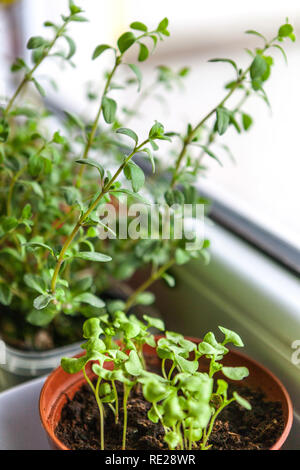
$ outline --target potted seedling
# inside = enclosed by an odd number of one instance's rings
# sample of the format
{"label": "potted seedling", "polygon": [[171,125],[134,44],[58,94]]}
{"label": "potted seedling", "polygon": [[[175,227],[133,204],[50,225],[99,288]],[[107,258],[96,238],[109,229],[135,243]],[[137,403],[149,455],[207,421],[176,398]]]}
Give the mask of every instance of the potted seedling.
{"label": "potted seedling", "polygon": [[[82,347],[86,352],[76,357],[62,359],[61,366],[50,375],[43,387],[40,399],[40,416],[52,446],[59,449],[144,450],[279,449],[286,438],[291,427],[292,411],[289,397],[283,386],[267,371],[241,354],[228,350],[228,344],[240,347],[244,345],[238,334],[221,326],[222,338],[219,342],[212,332],[207,333],[202,341],[185,338],[180,334],[166,331],[162,321],[145,315],[143,322],[132,315],[128,318],[124,312],[117,311],[113,316],[89,319],[84,324],[83,335],[86,340]],[[148,330],[154,328],[164,334],[156,337]]]}

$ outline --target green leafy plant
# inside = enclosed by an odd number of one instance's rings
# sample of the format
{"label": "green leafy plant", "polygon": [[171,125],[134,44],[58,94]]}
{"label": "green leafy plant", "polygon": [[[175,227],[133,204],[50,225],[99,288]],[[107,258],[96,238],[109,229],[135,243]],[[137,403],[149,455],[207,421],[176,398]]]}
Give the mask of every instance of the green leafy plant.
{"label": "green leafy plant", "polygon": [[[280,27],[275,37],[270,41],[255,31],[246,32],[257,36],[262,45],[249,52],[250,58],[249,65],[242,69],[231,59],[213,59],[212,62],[224,62],[230,66],[234,75],[227,84],[225,97],[195,125],[188,124],[185,132],[166,132],[162,123],[155,121],[142,140],[128,124],[132,117],[141,113],[145,101],[161,90],[166,91],[181,83],[190,70],[186,66],[174,72],[167,66],[157,67],[154,82],[142,90],[142,72],[137,64],[147,60],[151,52],[148,44],[152,42],[154,51],[160,41],[169,36],[168,19],[164,18],[153,30],[141,22],[133,22],[128,30],[119,37],[115,45],[99,44],[91,54],[92,60],[99,61],[103,53],[111,55],[112,65],[96,92],[88,91],[88,99],[98,102],[94,119],[86,121],[66,109],[60,122],[46,107],[32,104],[22,93],[27,89],[35,89],[42,99],[45,94],[42,79],[38,74],[44,60],[55,59],[74,66],[73,59],[76,52],[76,43],[68,33],[68,25],[87,21],[81,8],[70,0],[68,13],[63,16],[60,24],[47,21],[43,24],[52,37],[36,36],[29,39],[27,46],[32,53],[31,64],[17,57],[10,70],[20,79],[15,91],[0,109],[0,303],[10,311],[1,318],[1,333],[9,341],[27,347],[44,348],[35,339],[36,332],[42,329],[63,343],[77,340],[81,324],[77,328],[76,319],[105,315],[110,308],[101,295],[117,282],[127,281],[140,268],[150,268],[150,275],[129,297],[121,309],[126,312],[135,305],[150,305],[156,298],[148,290],[155,281],[162,279],[172,288],[176,282],[168,270],[175,265],[182,265],[198,257],[206,264],[209,260],[209,240],[202,240],[201,248],[186,250],[187,239],[176,239],[173,221],[171,221],[171,239],[121,239],[98,217],[98,209],[109,203],[118,205],[122,195],[128,196],[130,201],[164,204],[165,208],[174,204],[208,204],[199,194],[196,185],[197,178],[204,170],[203,157],[213,158],[221,163],[222,159],[213,147],[230,127],[240,133],[251,128],[253,119],[243,108],[253,94],[269,103],[264,87],[274,63],[269,51],[280,51],[286,59],[281,43],[287,39],[295,40],[293,27],[287,22]],[[131,109],[122,108],[113,97],[113,89],[127,88],[133,85],[141,90],[137,101]],[[169,168],[156,156],[162,141],[169,142],[173,162]],[[103,227],[114,235],[106,241],[98,238],[98,228]],[[140,162],[147,159],[153,173],[147,177]],[[128,51],[137,51],[137,63],[127,62]],[[231,106],[230,97],[240,94],[240,103]],[[123,79],[118,73],[121,67],[129,74]],[[55,340],[50,338],[47,342],[47,347],[55,346]],[[230,151],[227,146],[221,142],[220,149]],[[54,120],[57,130],[51,131]],[[166,178],[167,170],[171,175],[171,179]],[[50,76],[50,83],[56,86]]]}
{"label": "green leafy plant", "polygon": [[[0,278],[0,302],[14,311],[23,313],[29,325],[45,327],[52,322],[57,331],[67,329],[69,323],[59,315],[63,313],[69,318],[80,315],[93,316],[93,309],[105,308],[105,303],[96,293],[90,277],[83,274],[91,262],[104,264],[112,260],[110,256],[97,250],[99,243],[95,227],[101,223],[96,213],[98,206],[123,193],[133,198],[142,199],[138,192],[144,184],[145,178],[143,171],[132,160],[133,156],[143,151],[149,141],[170,140],[164,133],[164,126],[156,121],[150,130],[148,138],[141,142],[135,132],[124,127],[113,127],[116,118],[117,104],[108,94],[114,89],[113,78],[121,65],[126,66],[140,86],[141,73],[137,65],[125,63],[124,57],[129,49],[134,46],[139,48],[138,61],[144,61],[150,53],[143,40],[150,37],[155,47],[158,41],[169,35],[167,18],[161,21],[156,29],[150,31],[143,23],[133,22],[130,31],[121,35],[117,42],[117,47],[102,45],[97,46],[92,56],[93,61],[108,49],[113,53],[114,64],[107,76],[96,116],[92,123],[84,123],[80,118],[66,111],[63,129],[47,136],[47,120],[52,117],[48,110],[39,111],[28,104],[19,106],[20,94],[31,82],[44,97],[44,89],[35,74],[46,58],[54,57],[74,65],[71,60],[76,51],[76,43],[67,33],[69,23],[87,21],[82,15],[82,9],[70,1],[68,16],[62,16],[63,24],[59,25],[46,21],[45,28],[53,30],[54,38],[49,40],[40,36],[29,39],[27,46],[32,51],[32,64],[31,68],[22,58],[17,58],[12,67],[12,72],[24,75],[13,95],[1,109],[0,134],[1,205],[0,222],[0,262],[4,274]],[[107,147],[121,161],[117,170],[112,174],[95,159],[89,156],[91,151]],[[119,150],[120,140],[108,145],[102,134],[118,136],[126,135],[132,143],[127,154]],[[3,333],[9,335],[22,335],[23,327],[19,328],[7,318],[2,325]],[[122,186],[118,179],[122,172],[131,183],[132,191]],[[74,159],[73,138],[82,148],[82,156]],[[104,273],[104,285],[96,287],[98,294],[107,284],[110,273],[95,267]],[[100,118],[107,127],[107,131],[99,132]],[[74,169],[77,165],[78,169],[74,185]],[[63,49],[64,41],[68,48],[67,52]]]}
{"label": "green leafy plant", "polygon": [[[228,383],[222,377],[215,380],[214,375],[221,371],[224,377],[238,382],[248,376],[248,369],[244,367],[230,367],[222,365],[222,359],[229,351],[226,346],[229,342],[241,348],[244,344],[238,334],[223,327],[219,327],[224,335],[223,341],[219,343],[210,331],[198,345],[186,339],[180,334],[168,331],[156,342],[154,337],[148,330],[153,327],[164,332],[164,326],[162,320],[145,316],[142,322],[132,315],[128,318],[123,311],[117,311],[110,317],[92,318],[86,321],[83,328],[83,335],[87,340],[82,346],[86,353],[78,358],[62,358],[61,365],[66,372],[72,374],[82,371],[95,397],[100,417],[100,448],[105,450],[105,437],[104,428],[106,411],[105,407],[109,406],[113,412],[117,424],[120,419],[120,399],[117,384],[123,387],[123,426],[122,449],[126,450],[126,439],[128,416],[128,401],[132,387],[141,386],[145,400],[151,404],[147,417],[154,423],[160,422],[164,430],[164,439],[170,449],[188,450],[193,449],[205,450],[210,448],[209,439],[217,417],[225,407],[235,401],[250,411],[251,405],[235,391],[232,396],[228,398]],[[157,357],[161,359],[162,375],[148,371],[141,350],[146,343],[155,349]],[[199,360],[203,355],[208,361],[207,371],[199,371]],[[93,372],[97,378],[94,384],[86,368],[90,361]],[[169,371],[165,370],[167,360]],[[114,338],[120,338],[116,342]]]}
{"label": "green leafy plant", "polygon": [[[284,40],[289,39],[295,42],[295,36],[293,28],[286,19],[286,23],[280,27],[275,37],[269,40],[257,31],[249,30],[245,33],[258,37],[263,44],[259,47],[246,51],[250,57],[249,65],[242,69],[232,59],[220,58],[211,59],[210,63],[227,63],[232,69],[234,76],[225,86],[226,92],[224,98],[203,117],[199,121],[196,125],[188,124],[185,134],[174,132],[167,133],[180,142],[180,147],[172,151],[174,164],[168,168],[171,177],[170,181],[158,178],[161,183],[159,191],[154,191],[155,202],[163,201],[171,207],[174,203],[181,205],[186,204],[208,204],[208,202],[200,196],[196,185],[200,175],[204,173],[206,169],[203,163],[204,157],[216,160],[222,167],[222,161],[219,155],[220,150],[227,153],[232,158],[231,150],[226,144],[218,143],[218,137],[222,137],[230,128],[234,128],[237,133],[247,132],[253,124],[253,118],[244,109],[247,102],[252,96],[257,96],[270,106],[269,100],[264,87],[271,74],[271,70],[274,65],[274,59],[270,54],[272,50],[279,50],[286,62],[287,60],[285,52],[281,45]],[[143,261],[152,265],[151,274],[127,300],[126,310],[139,302],[140,295],[159,279],[163,278],[169,286],[174,287],[174,279],[166,272],[174,265],[182,265],[195,258],[200,258],[205,263],[209,263],[209,240],[203,240],[201,249],[194,251],[188,251],[185,247],[186,240],[177,240],[173,238],[168,242],[162,243],[156,240],[145,240],[136,247],[136,254],[142,257]],[[230,100],[233,95],[238,95],[240,99],[237,104],[230,105]],[[211,147],[218,146],[218,153]]]}

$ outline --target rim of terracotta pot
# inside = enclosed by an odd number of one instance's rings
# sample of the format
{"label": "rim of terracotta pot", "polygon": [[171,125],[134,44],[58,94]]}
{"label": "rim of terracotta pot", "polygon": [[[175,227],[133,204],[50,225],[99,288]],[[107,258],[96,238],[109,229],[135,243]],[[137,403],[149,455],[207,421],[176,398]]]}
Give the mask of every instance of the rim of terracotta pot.
{"label": "rim of terracotta pot", "polygon": [[[39,407],[40,419],[51,445],[60,450],[71,450],[59,440],[55,434],[55,427],[58,421],[55,417],[59,414],[59,418],[62,409],[67,400],[68,392],[72,399],[76,391],[86,382],[82,372],[72,375],[68,374],[59,366],[50,373],[43,386],[40,394]],[[277,377],[267,368],[245,354],[235,350],[232,350],[224,357],[223,362],[233,365],[243,365],[249,368],[251,374],[242,382],[252,388],[261,388],[271,400],[280,401],[282,406],[284,421],[284,428],[279,438],[269,450],[280,450],[289,435],[293,421],[293,406],[289,395],[285,387]],[[155,349],[145,344],[144,352],[146,357],[153,357]],[[91,363],[87,367],[87,373],[89,377],[94,375],[91,368]],[[199,338],[184,337],[196,343],[202,342]],[[105,367],[112,368],[113,366],[111,362],[107,362]],[[156,335],[156,340],[164,335]],[[73,357],[83,356],[83,352]],[[49,402],[49,393],[51,399]]]}

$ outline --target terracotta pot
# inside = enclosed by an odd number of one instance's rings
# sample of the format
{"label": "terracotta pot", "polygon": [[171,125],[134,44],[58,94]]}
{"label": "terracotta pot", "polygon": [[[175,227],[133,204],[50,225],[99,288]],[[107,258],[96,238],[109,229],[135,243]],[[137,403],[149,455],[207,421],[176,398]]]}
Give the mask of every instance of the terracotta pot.
{"label": "terracotta pot", "polygon": [[[85,380],[82,372],[72,375],[64,372],[62,368],[58,366],[48,377],[41,391],[39,406],[41,422],[46,432],[49,441],[52,448],[58,450],[69,450],[56,436],[54,431],[60,419],[62,409],[67,401],[67,395],[71,400],[75,394],[85,382]],[[221,362],[226,366],[246,366],[249,370],[249,376],[243,380],[243,384],[253,389],[261,389],[265,394],[268,400],[273,401],[279,401],[282,405],[284,421],[284,429],[280,437],[277,441],[269,450],[280,450],[287,438],[291,428],[293,420],[293,409],[290,397],[282,383],[267,369],[255,361],[243,354],[235,351],[230,351]],[[154,349],[147,345],[145,345],[144,352],[147,362],[154,370],[159,367],[160,362],[155,353]],[[207,359],[201,357],[200,362],[200,369],[204,371],[207,367]],[[91,369],[90,362],[87,367],[87,373],[90,378],[95,377]],[[109,369],[113,368],[113,363],[107,362],[104,366]],[[198,344],[201,340],[194,338],[186,338]],[[158,340],[161,336],[156,337]]]}

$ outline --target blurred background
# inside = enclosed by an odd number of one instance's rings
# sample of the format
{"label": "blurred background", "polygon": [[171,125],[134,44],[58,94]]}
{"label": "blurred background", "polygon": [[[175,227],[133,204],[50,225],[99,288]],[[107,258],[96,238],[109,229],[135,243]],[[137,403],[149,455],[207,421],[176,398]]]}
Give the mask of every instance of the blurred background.
{"label": "blurred background", "polygon": [[[93,63],[90,59],[95,46],[101,43],[114,44],[118,36],[127,29],[130,22],[139,20],[154,28],[165,15],[169,18],[171,37],[166,39],[142,68],[145,86],[151,84],[155,76],[155,66],[163,64],[178,70],[184,66],[191,67],[191,72],[184,81],[184,90],[177,86],[167,95],[158,90],[158,98],[144,102],[143,119],[137,118],[129,124],[137,131],[151,126],[154,119],[161,121],[167,130],[183,131],[187,122],[197,123],[224,95],[224,84],[233,77],[229,65],[208,63],[210,57],[230,57],[242,66],[249,62],[249,57],[243,49],[260,45],[260,39],[243,34],[246,29],[255,29],[270,38],[275,36],[280,25],[288,18],[295,28],[296,36],[300,36],[300,2],[294,0],[274,1],[253,0],[247,3],[235,0],[203,2],[198,0],[175,1],[171,0],[144,2],[137,0],[82,0],[77,3],[85,9],[85,15],[91,22],[71,25],[70,34],[76,41],[78,50],[74,60],[76,68],[67,67],[63,70],[47,60],[39,74],[49,99],[60,108],[90,116],[94,109],[86,102],[87,83],[99,84],[111,59],[108,53]],[[300,249],[300,158],[299,137],[300,69],[300,39],[297,43],[287,43],[288,67],[278,51],[274,52],[275,64],[271,79],[265,87],[272,106],[271,111],[262,100],[253,99],[247,104],[246,111],[254,116],[254,125],[250,132],[239,136],[233,129],[226,134],[226,140],[237,163],[232,162],[226,154],[222,155],[223,169],[210,158],[208,177],[201,180],[201,186],[211,194],[259,225]],[[57,20],[60,14],[67,11],[68,0],[20,0],[13,3],[8,0],[0,2],[0,95],[7,93],[13,88],[9,71],[10,64],[16,56],[27,56],[25,44],[30,36],[44,34],[42,25],[45,20]],[[137,98],[134,89],[130,95],[118,92],[125,106]],[[42,77],[47,74],[53,76],[60,87],[57,92]],[[137,59],[129,56],[128,62]]]}

